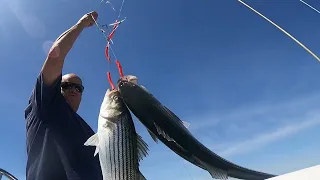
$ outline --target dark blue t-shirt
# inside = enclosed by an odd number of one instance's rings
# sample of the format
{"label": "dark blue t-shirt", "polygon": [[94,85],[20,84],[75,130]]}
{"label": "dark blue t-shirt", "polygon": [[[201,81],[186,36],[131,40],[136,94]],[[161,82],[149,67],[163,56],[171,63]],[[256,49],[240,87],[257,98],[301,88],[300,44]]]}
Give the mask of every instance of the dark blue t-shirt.
{"label": "dark blue t-shirt", "polygon": [[64,98],[61,93],[60,86],[62,76],[60,76],[52,86],[46,86],[42,79],[42,73],[38,77],[27,107],[25,111],[27,144],[27,151],[28,157],[26,171],[27,180],[101,180],[102,176],[98,156],[94,157],[95,147],[89,146],[84,146],[85,141],[95,133],[86,122],[75,112],[71,108]]}

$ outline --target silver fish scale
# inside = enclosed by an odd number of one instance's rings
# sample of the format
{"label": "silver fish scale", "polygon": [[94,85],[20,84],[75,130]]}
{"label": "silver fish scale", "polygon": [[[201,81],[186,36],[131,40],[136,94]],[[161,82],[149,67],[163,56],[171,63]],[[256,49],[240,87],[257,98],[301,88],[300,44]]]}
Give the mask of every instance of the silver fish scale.
{"label": "silver fish scale", "polygon": [[106,158],[106,167],[102,167],[104,172],[106,169],[105,177],[108,177],[103,180],[137,180],[140,178],[137,174],[138,167],[137,144],[137,136],[134,127],[132,119],[126,115],[127,116],[121,116],[117,121],[115,125],[111,129],[111,131],[106,140],[104,146],[106,149],[106,153],[102,155],[99,151],[101,158]]}

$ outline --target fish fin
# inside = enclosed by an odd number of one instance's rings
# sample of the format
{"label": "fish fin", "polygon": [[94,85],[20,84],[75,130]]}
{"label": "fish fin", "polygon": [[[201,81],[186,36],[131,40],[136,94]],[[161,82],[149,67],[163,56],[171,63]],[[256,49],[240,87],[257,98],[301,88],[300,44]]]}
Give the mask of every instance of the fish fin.
{"label": "fish fin", "polygon": [[138,168],[137,172],[138,180],[146,180],[146,179],[143,175],[139,170]]}
{"label": "fish fin", "polygon": [[180,120],[180,118],[169,109],[165,106],[161,104],[157,106],[159,107],[157,108],[159,108],[167,114],[170,118],[176,122],[182,127],[188,128],[190,125],[191,124],[185,121]]}
{"label": "fish fin", "polygon": [[137,141],[138,157],[139,161],[141,160],[148,155],[148,146],[144,140],[143,140],[141,136],[137,134]]}
{"label": "fish fin", "polygon": [[98,135],[97,133],[93,135],[83,144],[86,146],[96,146],[95,153],[94,151],[94,156],[96,156],[98,154],[99,150],[98,146],[99,144],[99,140]]}
{"label": "fish fin", "polygon": [[188,129],[190,125],[191,124],[185,121],[182,121],[183,125]]}
{"label": "fish fin", "polygon": [[173,138],[171,138],[166,132],[165,134],[165,130],[164,132],[155,122],[154,124],[159,135],[161,135],[166,139],[169,141],[174,141],[175,142]]}
{"label": "fish fin", "polygon": [[199,159],[199,163],[209,172],[213,179],[220,179],[224,180],[228,179],[228,175],[227,171],[223,170],[219,168],[214,167],[200,160]]}
{"label": "fish fin", "polygon": [[152,138],[156,143],[158,143],[158,139],[156,135],[154,133],[149,130],[148,131],[148,132]]}
{"label": "fish fin", "polygon": [[98,146],[97,145],[94,153],[94,157],[98,154],[99,150]]}
{"label": "fish fin", "polygon": [[98,146],[99,142],[98,134],[97,133],[93,135],[89,138],[88,139],[84,144],[86,146]]}

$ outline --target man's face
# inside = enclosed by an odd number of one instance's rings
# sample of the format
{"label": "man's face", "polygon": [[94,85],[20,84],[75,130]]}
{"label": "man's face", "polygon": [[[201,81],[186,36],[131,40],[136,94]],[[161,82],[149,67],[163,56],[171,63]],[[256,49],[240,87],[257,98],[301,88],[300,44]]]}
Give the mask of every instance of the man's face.
{"label": "man's face", "polygon": [[78,109],[81,101],[83,89],[82,82],[80,78],[77,75],[73,74],[67,74],[62,77],[61,88],[61,92],[64,97],[69,104],[73,109],[76,112]]}

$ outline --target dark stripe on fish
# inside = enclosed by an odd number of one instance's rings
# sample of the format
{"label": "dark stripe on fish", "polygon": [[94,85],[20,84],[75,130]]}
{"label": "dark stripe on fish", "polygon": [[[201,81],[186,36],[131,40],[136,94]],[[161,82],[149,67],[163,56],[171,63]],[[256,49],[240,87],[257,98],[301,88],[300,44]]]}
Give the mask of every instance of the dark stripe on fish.
{"label": "dark stripe on fish", "polygon": [[[123,173],[123,179],[128,176],[129,169],[126,167],[128,167],[127,165],[127,161],[125,159],[127,157],[123,154],[125,153],[122,153],[123,160],[125,160],[124,163],[123,164],[124,172],[126,173]],[[127,146],[127,141],[124,141],[122,138],[123,149],[125,149],[129,146]],[[123,136],[126,136],[127,132],[128,131],[126,127],[124,127],[124,131],[125,135]]]}
{"label": "dark stripe on fish", "polygon": [[[110,158],[109,156],[110,160],[110,164],[109,162],[110,166],[110,171],[107,171],[110,173],[111,177],[112,178],[113,178],[112,175],[112,170],[113,166],[112,159],[112,147],[111,149],[109,145],[109,150]],[[111,138],[109,135],[109,144],[111,142]]]}
{"label": "dark stripe on fish", "polygon": [[118,176],[119,179],[121,179],[121,174],[122,170],[121,165],[121,160],[119,152],[121,152],[120,150],[121,146],[120,148],[120,142],[119,144],[120,137],[122,140],[122,135],[120,131],[121,128],[118,128],[117,126],[116,130],[118,135],[117,137],[117,141],[114,143],[117,143],[117,155],[114,157],[116,157],[118,162],[119,162],[119,167],[120,165],[119,169],[120,168],[117,172],[116,180]]}
{"label": "dark stripe on fish", "polygon": [[[138,138],[136,133],[132,119],[127,115],[119,117],[119,119],[110,128],[106,138],[104,146],[106,154],[105,153],[106,163],[106,169],[105,180],[139,180],[140,174],[138,174],[139,165],[139,159],[138,153],[143,154],[147,153],[145,148],[140,146],[147,146],[144,142],[139,144],[137,138]],[[142,149],[141,152],[137,148]],[[98,155],[103,155],[102,153]]]}
{"label": "dark stripe on fish", "polygon": [[[113,163],[116,164],[117,163],[116,156],[117,156],[116,151],[116,146],[117,148],[116,141],[115,142],[116,138],[113,136],[112,140],[114,141],[112,141],[113,145],[112,143],[113,149],[112,147],[113,151]],[[113,175],[114,173],[114,179],[117,179],[117,166],[114,166],[114,170]],[[118,127],[114,127],[116,128],[112,131],[116,131]]]}

